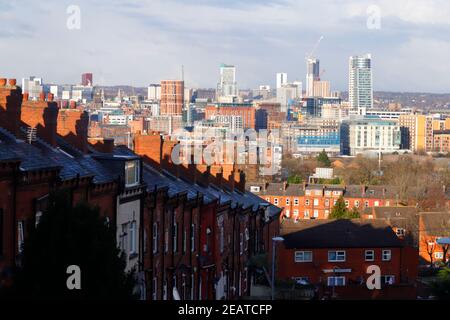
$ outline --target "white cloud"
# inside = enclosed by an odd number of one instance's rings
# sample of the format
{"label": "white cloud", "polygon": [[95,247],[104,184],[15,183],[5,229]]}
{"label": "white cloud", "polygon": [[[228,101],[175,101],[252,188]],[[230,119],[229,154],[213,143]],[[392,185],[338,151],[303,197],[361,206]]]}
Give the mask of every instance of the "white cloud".
{"label": "white cloud", "polygon": [[[66,27],[66,7],[74,2],[53,0],[36,2],[30,1],[14,1],[0,13],[0,76],[14,76],[18,78],[34,74],[53,82],[77,82],[82,72],[93,71],[96,83],[145,85],[162,79],[180,77],[181,63],[185,65],[187,83],[198,86],[215,87],[218,76],[218,64],[222,62],[235,64],[238,68],[238,80],[241,88],[255,86],[261,83],[273,83],[276,71],[288,71],[290,79],[304,79],[304,58],[321,34],[326,37],[317,51],[327,79],[331,80],[334,89],[346,90],[348,55],[370,52],[374,55],[376,80],[375,88],[387,90],[398,90],[407,84],[412,91],[434,90],[443,91],[450,87],[450,80],[444,72],[449,72],[446,68],[429,68],[434,80],[434,87],[415,79],[425,62],[423,56],[431,57],[436,65],[444,65],[447,61],[449,42],[450,4],[444,0],[316,1],[281,0],[271,1],[133,0],[94,1],[78,0],[82,15],[81,31],[69,31]],[[367,7],[373,4],[380,6],[382,17],[382,29],[374,31],[366,29]]]}

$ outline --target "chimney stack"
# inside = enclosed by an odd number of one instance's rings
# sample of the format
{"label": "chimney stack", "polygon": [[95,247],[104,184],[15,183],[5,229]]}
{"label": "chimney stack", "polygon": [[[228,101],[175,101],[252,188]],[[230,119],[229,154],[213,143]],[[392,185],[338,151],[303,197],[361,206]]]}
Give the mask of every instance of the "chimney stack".
{"label": "chimney stack", "polygon": [[41,101],[33,101],[25,100],[22,101],[21,114],[21,120],[25,125],[33,128],[37,128],[37,136],[41,138],[51,145],[56,147],[56,135],[57,127],[58,109],[57,104],[53,102]]}
{"label": "chimney stack", "polygon": [[0,78],[0,126],[18,137],[19,132],[20,122],[20,115],[21,109],[22,95],[20,87],[14,86],[7,86],[7,78]]}
{"label": "chimney stack", "polygon": [[88,113],[77,109],[61,109],[58,114],[57,123],[57,134],[63,138],[67,142],[73,146],[79,149],[82,153],[87,153],[88,137],[88,132],[89,118]]}

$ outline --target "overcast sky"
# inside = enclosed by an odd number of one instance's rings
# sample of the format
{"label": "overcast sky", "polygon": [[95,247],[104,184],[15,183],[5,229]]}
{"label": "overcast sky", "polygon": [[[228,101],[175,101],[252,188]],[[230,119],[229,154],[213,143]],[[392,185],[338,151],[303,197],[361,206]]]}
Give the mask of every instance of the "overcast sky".
{"label": "overcast sky", "polygon": [[[315,54],[321,60],[322,78],[331,81],[333,90],[347,90],[348,60],[349,55],[372,53],[375,90],[437,92],[450,93],[450,1],[446,0],[348,0],[259,0],[179,0],[49,0],[43,1],[21,0],[0,0],[0,76],[21,78],[31,75],[42,76],[47,83],[79,83],[81,72],[94,72],[94,84],[106,85],[125,84],[143,86],[165,79],[181,78],[181,65],[184,65],[186,85],[196,87],[215,87],[218,79],[218,67],[221,62],[237,66],[237,80],[240,88],[252,88],[262,84],[274,85],[276,72],[288,72],[288,81],[305,80],[305,58],[321,35],[325,37]],[[67,29],[67,20],[72,16],[66,12],[69,5],[78,5],[81,11],[81,29]],[[381,29],[367,28],[368,9],[372,4],[379,7],[381,15]]]}

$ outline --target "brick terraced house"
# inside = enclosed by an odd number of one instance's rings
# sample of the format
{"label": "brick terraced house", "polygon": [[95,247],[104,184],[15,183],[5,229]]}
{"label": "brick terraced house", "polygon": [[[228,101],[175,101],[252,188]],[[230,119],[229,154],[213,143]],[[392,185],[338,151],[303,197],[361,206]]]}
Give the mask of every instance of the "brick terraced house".
{"label": "brick terraced house", "polygon": [[84,202],[99,207],[103,218],[115,227],[117,245],[125,254],[127,261],[126,270],[137,270],[137,289],[142,299],[172,299],[175,287],[183,299],[234,299],[249,294],[252,276],[246,263],[254,253],[270,250],[270,239],[279,232],[279,215],[281,210],[244,189],[245,177],[242,172],[235,171],[221,178],[222,170],[192,167],[183,169],[165,160],[161,161],[161,149],[155,149],[156,154],[140,156],[123,146],[115,146],[112,139],[88,139],[88,114],[75,108],[61,109],[53,102],[53,96],[41,96],[39,101],[28,101],[27,95],[22,93],[15,80],[0,79],[0,203],[0,286],[10,286],[14,267],[20,265],[23,246],[30,227],[35,227],[46,208],[46,202],[50,193],[57,190],[68,190],[73,204]]}
{"label": "brick terraced house", "polygon": [[[277,260],[278,266],[277,277],[286,280],[294,280],[299,283],[312,285],[316,288],[318,298],[355,299],[416,299],[415,281],[417,276],[417,250],[408,246],[398,237],[384,220],[374,219],[369,220],[359,219],[352,220],[310,220],[286,221],[282,224],[281,233],[285,241],[279,246]],[[381,290],[369,290],[366,283],[368,277],[367,268],[372,265],[380,266],[381,275]]]}
{"label": "brick terraced house", "polygon": [[351,209],[356,208],[362,212],[366,208],[382,206],[394,206],[397,202],[397,195],[394,188],[389,186],[368,186],[350,185],[346,186],[338,185],[304,184],[273,183],[263,184],[251,183],[247,185],[248,190],[256,194],[267,201],[283,209],[283,217],[297,219],[327,219],[333,208],[337,200],[342,196],[348,208]]}

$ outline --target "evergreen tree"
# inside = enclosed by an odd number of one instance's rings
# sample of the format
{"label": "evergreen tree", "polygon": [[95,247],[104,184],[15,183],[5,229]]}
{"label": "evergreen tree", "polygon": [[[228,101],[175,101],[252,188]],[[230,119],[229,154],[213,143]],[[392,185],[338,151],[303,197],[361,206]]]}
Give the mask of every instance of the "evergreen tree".
{"label": "evergreen tree", "polygon": [[321,151],[323,152],[318,153],[320,154],[316,157],[317,162],[323,167],[331,167],[331,162],[325,150]]}
{"label": "evergreen tree", "polygon": [[[135,287],[134,272],[125,272],[125,260],[116,245],[115,228],[109,225],[105,219],[100,217],[98,208],[92,208],[85,204],[72,207],[67,192],[61,192],[50,196],[48,208],[41,218],[36,228],[33,223],[24,247],[22,265],[17,274],[16,280],[10,295],[22,298],[67,299],[128,299],[135,298],[133,291]],[[66,283],[68,278],[67,269],[70,265],[79,266],[81,271],[81,290],[68,290]]]}
{"label": "evergreen tree", "polygon": [[347,215],[347,209],[345,203],[344,198],[341,196],[337,201],[332,210],[331,214],[329,215],[329,219],[345,219]]}
{"label": "evergreen tree", "polygon": [[344,198],[341,196],[337,201],[332,210],[331,214],[329,215],[329,219],[355,219],[360,218],[360,214],[357,208],[355,207],[351,210],[350,210],[346,207]]}

